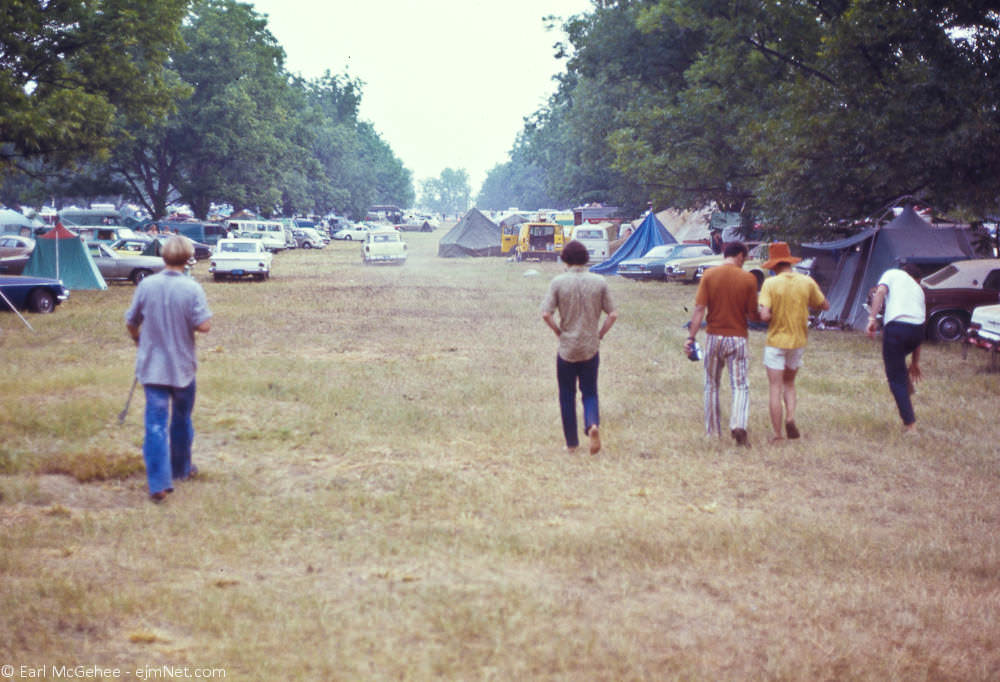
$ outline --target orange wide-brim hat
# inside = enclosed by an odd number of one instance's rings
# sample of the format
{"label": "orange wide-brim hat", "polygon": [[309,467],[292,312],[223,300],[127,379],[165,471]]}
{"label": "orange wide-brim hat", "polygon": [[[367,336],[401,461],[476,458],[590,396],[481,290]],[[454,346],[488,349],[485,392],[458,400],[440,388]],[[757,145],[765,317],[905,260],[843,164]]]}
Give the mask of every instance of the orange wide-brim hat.
{"label": "orange wide-brim hat", "polygon": [[792,256],[787,242],[773,242],[768,249],[769,259],[761,266],[766,269],[773,269],[779,263],[783,262],[793,264],[800,262],[801,258]]}

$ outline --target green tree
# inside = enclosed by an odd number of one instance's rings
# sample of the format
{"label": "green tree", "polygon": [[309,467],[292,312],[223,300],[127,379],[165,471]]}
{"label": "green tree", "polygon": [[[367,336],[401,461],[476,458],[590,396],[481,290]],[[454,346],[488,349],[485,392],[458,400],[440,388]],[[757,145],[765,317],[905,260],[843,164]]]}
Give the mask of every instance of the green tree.
{"label": "green tree", "polygon": [[44,157],[52,164],[62,166],[82,158],[106,154],[115,140],[116,120],[152,121],[166,113],[174,98],[173,84],[166,78],[164,66],[169,51],[181,43],[179,28],[187,6],[187,0],[117,0],[113,2],[20,0],[4,2],[0,27],[0,152],[0,176],[28,159]]}
{"label": "green tree", "polygon": [[251,6],[232,0],[200,0],[194,4],[182,32],[187,49],[173,54],[171,61],[178,82],[190,85],[191,95],[177,103],[177,112],[151,126],[131,129],[131,141],[118,148],[118,168],[153,215],[160,217],[174,194],[189,204],[197,216],[205,217],[212,201],[226,200],[238,207],[254,207],[269,213],[281,205],[288,168],[306,163],[307,153],[295,137],[301,133],[290,108],[295,102],[289,91],[289,79],[283,68],[284,52],[267,29],[266,19],[254,12]]}
{"label": "green tree", "polygon": [[464,169],[444,168],[438,178],[429,178],[422,181],[421,186],[421,205],[434,212],[445,214],[456,214],[463,213],[469,208],[471,192],[468,172]]}

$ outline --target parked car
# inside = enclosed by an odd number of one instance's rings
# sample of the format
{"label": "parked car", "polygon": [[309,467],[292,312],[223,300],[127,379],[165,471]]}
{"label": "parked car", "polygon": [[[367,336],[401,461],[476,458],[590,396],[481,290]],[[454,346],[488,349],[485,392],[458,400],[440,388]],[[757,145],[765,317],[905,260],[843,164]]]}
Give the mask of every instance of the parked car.
{"label": "parked car", "polygon": [[970,343],[993,352],[994,361],[996,361],[996,353],[1000,352],[1000,304],[978,306],[973,310],[965,339]]}
{"label": "parked car", "polygon": [[165,265],[162,258],[142,255],[130,255],[113,251],[107,245],[97,242],[89,242],[87,246],[91,256],[105,280],[110,281],[130,281],[136,285],[147,276],[159,272],[164,269]]}
{"label": "parked car", "polygon": [[325,247],[328,242],[315,228],[294,228],[293,233],[299,247],[305,249],[321,249]]}
{"label": "parked car", "polygon": [[235,239],[223,239],[218,242],[211,258],[209,270],[215,281],[247,277],[262,281],[269,279],[273,255],[265,248],[263,239],[252,239],[237,238]]}
{"label": "parked car", "polygon": [[405,263],[407,257],[406,244],[403,240],[401,234],[393,228],[389,228],[381,230],[373,230],[368,233],[362,246],[362,256],[364,264],[396,264],[401,265]]}
{"label": "parked car", "polygon": [[51,313],[57,305],[68,298],[70,293],[61,280],[44,277],[13,275],[0,275],[0,291],[3,295],[0,299],[0,310],[11,310],[9,303],[16,308],[38,313]]}
{"label": "parked car", "polygon": [[651,248],[643,257],[624,260],[619,263],[616,270],[617,274],[632,279],[645,281],[666,279],[665,272],[665,265],[671,261],[701,256],[712,255],[712,251],[709,246],[702,244],[665,244]]}
{"label": "parked car", "polygon": [[352,224],[341,228],[333,234],[333,239],[338,240],[364,240],[367,234],[372,228],[363,224]]}
{"label": "parked car", "polygon": [[28,236],[14,235],[0,235],[0,273],[18,275],[22,273],[29,259],[34,248],[34,239]]}
{"label": "parked car", "polygon": [[[162,253],[162,248],[171,235],[158,235],[145,244],[142,255],[160,257]],[[192,239],[191,241],[194,248],[194,257],[195,261],[209,259],[212,253],[212,247],[208,244],[199,242]]]}
{"label": "parked car", "polygon": [[970,323],[973,310],[978,307],[1000,302],[1000,259],[976,259],[956,261],[923,278],[920,283],[924,290],[927,316],[927,334],[930,339],[941,341],[956,341],[962,339]]}
{"label": "parked car", "polygon": [[[725,260],[723,254],[713,254],[678,260],[667,264],[665,268],[666,278],[670,281],[680,281],[688,283],[697,283],[707,269],[722,264]],[[767,274],[761,266],[767,259],[767,244],[746,244],[750,250],[743,268],[755,275],[758,281],[758,289],[762,284]]]}

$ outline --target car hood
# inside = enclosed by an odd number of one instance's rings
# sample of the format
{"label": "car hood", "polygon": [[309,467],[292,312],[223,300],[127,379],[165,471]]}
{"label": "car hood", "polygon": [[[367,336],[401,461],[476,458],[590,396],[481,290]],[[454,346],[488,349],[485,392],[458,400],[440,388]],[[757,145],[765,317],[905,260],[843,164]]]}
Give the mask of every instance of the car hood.
{"label": "car hood", "polygon": [[0,275],[0,285],[4,286],[21,285],[62,285],[62,281],[51,278],[35,276],[9,275]]}

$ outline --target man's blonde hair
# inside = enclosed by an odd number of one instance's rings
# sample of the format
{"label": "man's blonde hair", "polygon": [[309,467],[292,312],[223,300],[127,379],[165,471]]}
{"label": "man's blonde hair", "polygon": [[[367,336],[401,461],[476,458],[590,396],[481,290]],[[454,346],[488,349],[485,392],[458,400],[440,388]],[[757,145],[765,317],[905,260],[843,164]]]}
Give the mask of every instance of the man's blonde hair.
{"label": "man's blonde hair", "polygon": [[181,266],[186,264],[194,255],[194,246],[190,239],[181,235],[174,235],[169,238],[164,245],[161,252],[161,256],[166,264],[172,266]]}

